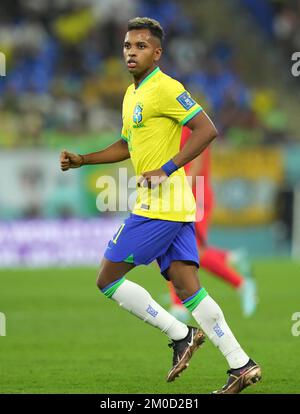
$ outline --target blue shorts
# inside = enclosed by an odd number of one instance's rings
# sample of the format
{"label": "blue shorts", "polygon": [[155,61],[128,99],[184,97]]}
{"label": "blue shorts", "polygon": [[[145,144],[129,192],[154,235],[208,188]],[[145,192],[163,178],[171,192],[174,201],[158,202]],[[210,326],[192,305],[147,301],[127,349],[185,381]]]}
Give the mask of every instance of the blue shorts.
{"label": "blue shorts", "polygon": [[194,222],[178,222],[147,218],[134,214],[130,214],[109,243],[103,257],[113,262],[121,262],[123,261],[137,265],[149,265],[152,261],[157,260],[162,275],[168,280],[167,271],[172,261],[189,261],[199,267],[199,260],[195,234]]}

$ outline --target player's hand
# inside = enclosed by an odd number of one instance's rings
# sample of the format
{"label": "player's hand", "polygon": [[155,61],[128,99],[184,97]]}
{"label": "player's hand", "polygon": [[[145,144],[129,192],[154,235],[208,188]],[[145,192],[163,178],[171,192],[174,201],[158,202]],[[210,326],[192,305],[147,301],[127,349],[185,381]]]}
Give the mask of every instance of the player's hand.
{"label": "player's hand", "polygon": [[62,171],[66,171],[71,168],[76,168],[80,167],[83,163],[83,158],[81,155],[77,154],[71,153],[65,150],[63,150],[60,155],[60,163],[61,169]]}
{"label": "player's hand", "polygon": [[137,184],[141,187],[155,188],[157,186],[167,179],[168,177],[164,171],[160,168],[161,169],[154,170],[147,172],[143,173],[139,178]]}

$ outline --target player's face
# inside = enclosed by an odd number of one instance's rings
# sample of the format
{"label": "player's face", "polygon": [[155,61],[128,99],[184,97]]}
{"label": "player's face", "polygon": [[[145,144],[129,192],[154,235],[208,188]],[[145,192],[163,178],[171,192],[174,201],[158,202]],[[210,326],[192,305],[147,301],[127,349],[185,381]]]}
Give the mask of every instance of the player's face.
{"label": "player's face", "polygon": [[142,29],[138,30],[132,30],[126,33],[123,50],[125,62],[129,71],[133,76],[138,77],[154,66],[155,64],[160,58],[162,51],[159,40],[152,36],[151,32],[147,29]]}

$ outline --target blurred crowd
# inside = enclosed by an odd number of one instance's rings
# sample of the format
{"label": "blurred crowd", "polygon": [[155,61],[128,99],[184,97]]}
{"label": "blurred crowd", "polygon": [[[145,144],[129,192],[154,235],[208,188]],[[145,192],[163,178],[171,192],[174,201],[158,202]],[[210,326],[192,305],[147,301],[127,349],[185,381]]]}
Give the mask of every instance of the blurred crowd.
{"label": "blurred crowd", "polygon": [[286,52],[290,55],[296,51],[300,51],[300,0],[293,0],[285,1],[273,0],[272,4],[274,11],[273,26],[274,34],[276,38]]}
{"label": "blurred crowd", "polygon": [[[179,79],[214,119],[225,142],[230,142],[236,145],[246,145],[288,142],[294,138],[289,134],[287,114],[279,105],[279,98],[272,90],[254,89],[245,83],[236,63],[236,51],[230,40],[225,36],[206,43],[204,34],[207,27],[200,26],[187,9],[189,2],[170,0],[14,0],[0,0],[0,51],[6,54],[7,76],[0,78],[0,147],[40,146],[45,144],[43,137],[46,131],[57,131],[75,136],[111,131],[118,134],[121,126],[121,101],[130,80],[122,60],[122,42],[128,19],[137,16],[147,16],[158,19],[167,33],[164,57],[160,66],[163,71]],[[274,31],[279,41],[293,47],[300,42],[299,27],[299,1],[292,9],[274,4]],[[194,7],[203,7],[198,3],[193,1]]]}

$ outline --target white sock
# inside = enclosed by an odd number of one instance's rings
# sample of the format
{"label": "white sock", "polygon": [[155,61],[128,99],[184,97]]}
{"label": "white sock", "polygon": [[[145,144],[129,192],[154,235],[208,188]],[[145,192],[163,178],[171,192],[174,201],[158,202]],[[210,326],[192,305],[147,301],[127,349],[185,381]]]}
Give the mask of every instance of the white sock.
{"label": "white sock", "polygon": [[248,355],[243,351],[226,322],[222,311],[218,304],[207,294],[196,307],[192,312],[192,315],[215,346],[218,347],[226,359],[230,367],[234,369],[244,366],[249,360]]}
{"label": "white sock", "polygon": [[144,288],[137,284],[124,279],[111,296],[112,299],[119,303],[120,306],[132,313],[144,321],[158,328],[173,340],[179,340],[185,338],[188,333],[188,329],[186,325],[179,321],[158,304]]}

